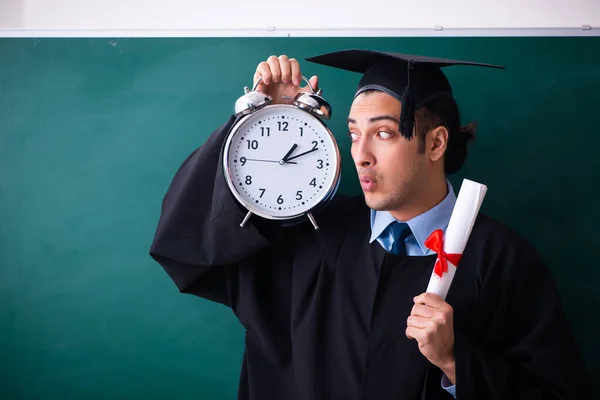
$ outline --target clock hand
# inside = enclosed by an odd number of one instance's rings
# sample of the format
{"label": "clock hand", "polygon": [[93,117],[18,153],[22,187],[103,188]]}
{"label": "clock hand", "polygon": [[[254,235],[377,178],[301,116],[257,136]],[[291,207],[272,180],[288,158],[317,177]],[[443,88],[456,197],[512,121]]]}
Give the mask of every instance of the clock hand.
{"label": "clock hand", "polygon": [[[280,161],[275,160],[271,160],[257,159],[245,158],[246,161],[252,161],[265,162],[280,163]],[[291,164],[298,164],[295,162],[291,162]]]}
{"label": "clock hand", "polygon": [[296,155],[287,159],[286,162],[291,162],[289,161],[300,157],[318,150],[318,148],[314,148],[310,150]]}
{"label": "clock hand", "polygon": [[281,160],[281,162],[286,163],[288,159],[294,151],[298,146],[297,144],[293,144],[291,148],[284,156]]}

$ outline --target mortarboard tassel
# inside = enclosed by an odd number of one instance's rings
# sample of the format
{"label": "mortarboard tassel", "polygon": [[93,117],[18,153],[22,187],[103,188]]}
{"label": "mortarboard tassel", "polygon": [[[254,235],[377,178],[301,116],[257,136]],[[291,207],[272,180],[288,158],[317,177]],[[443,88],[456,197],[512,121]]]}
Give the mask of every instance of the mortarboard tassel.
{"label": "mortarboard tassel", "polygon": [[414,104],[412,92],[410,84],[410,71],[412,67],[413,59],[408,60],[407,73],[407,85],[401,97],[402,108],[400,118],[400,134],[408,140],[411,140],[413,136],[414,118]]}

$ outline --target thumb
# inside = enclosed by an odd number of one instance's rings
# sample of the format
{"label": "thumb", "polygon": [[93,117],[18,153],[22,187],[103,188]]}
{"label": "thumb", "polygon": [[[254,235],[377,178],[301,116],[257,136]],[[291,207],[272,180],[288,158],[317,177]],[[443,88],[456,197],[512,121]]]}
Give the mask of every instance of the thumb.
{"label": "thumb", "polygon": [[318,76],[315,75],[310,78],[309,81],[312,87],[315,91],[315,93],[318,89]]}

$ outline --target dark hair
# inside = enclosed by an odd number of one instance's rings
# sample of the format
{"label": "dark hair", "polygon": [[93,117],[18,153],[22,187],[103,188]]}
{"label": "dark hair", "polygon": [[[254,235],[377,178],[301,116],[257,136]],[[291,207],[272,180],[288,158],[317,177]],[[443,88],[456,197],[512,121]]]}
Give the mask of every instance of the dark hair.
{"label": "dark hair", "polygon": [[448,131],[448,139],[447,148],[444,157],[444,169],[446,174],[452,174],[458,172],[463,165],[467,156],[467,148],[470,141],[474,140],[476,129],[476,123],[471,123],[461,127],[460,117],[458,105],[450,93],[436,96],[427,101],[416,110],[415,115],[415,133],[419,141],[419,151],[425,152],[425,137],[428,132],[440,126],[444,126]]}
{"label": "dark hair", "polygon": [[[444,126],[448,131],[448,140],[447,147],[444,157],[444,166],[445,174],[449,175],[457,172],[462,168],[467,156],[467,148],[469,143],[475,139],[477,124],[473,123],[461,126],[459,109],[457,104],[451,93],[446,93],[434,96],[418,107],[415,113],[414,130],[419,142],[419,152],[425,153],[425,137],[428,132],[440,126]],[[379,90],[373,89],[368,89],[360,94],[369,94]]]}

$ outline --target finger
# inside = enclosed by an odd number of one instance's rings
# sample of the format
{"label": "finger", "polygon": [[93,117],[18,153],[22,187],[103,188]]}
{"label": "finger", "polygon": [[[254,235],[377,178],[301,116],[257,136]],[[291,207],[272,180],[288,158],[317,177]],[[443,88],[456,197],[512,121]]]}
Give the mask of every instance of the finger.
{"label": "finger", "polygon": [[415,316],[409,316],[407,320],[407,326],[408,326],[419,329],[425,329],[431,325],[432,321],[426,318]]}
{"label": "finger", "polygon": [[420,344],[426,340],[428,336],[428,332],[424,329],[417,328],[409,326],[406,327],[405,333],[408,338],[417,340]]}
{"label": "finger", "polygon": [[272,82],[275,83],[279,83],[281,80],[281,70],[278,57],[274,56],[270,56],[267,60],[267,62],[270,68],[272,77]]}
{"label": "finger", "polygon": [[435,317],[438,312],[439,314],[439,309],[433,308],[427,305],[421,304],[415,304],[412,309],[411,311],[411,315],[413,316],[417,316],[427,318],[431,318]]}
{"label": "finger", "polygon": [[434,308],[443,308],[447,304],[439,295],[432,293],[422,293],[421,295],[417,296],[413,299],[415,303],[420,304],[424,304]]}
{"label": "finger", "polygon": [[268,63],[264,61],[257,66],[257,69],[254,76],[254,84],[261,76],[262,78],[262,82],[266,85],[270,84],[272,77],[271,71]]}
{"label": "finger", "polygon": [[281,72],[281,78],[282,82],[286,83],[290,83],[291,82],[292,72],[289,59],[286,55],[282,55],[278,58],[279,60],[279,64]]}
{"label": "finger", "polygon": [[309,80],[310,83],[314,90],[317,91],[318,89],[318,76],[312,76]]}
{"label": "finger", "polygon": [[296,86],[300,85],[302,80],[302,76],[300,70],[300,65],[298,61],[294,58],[292,58],[288,61],[290,62],[291,72],[292,83]]}

